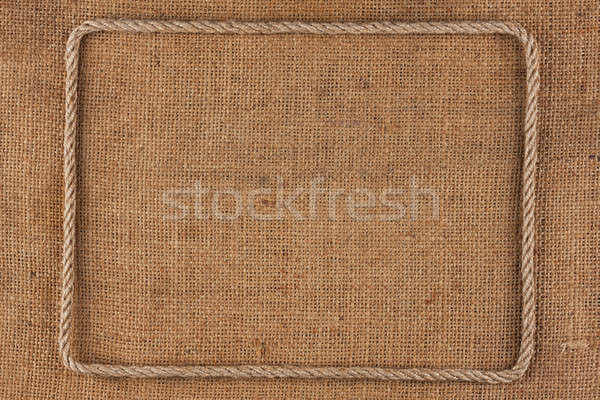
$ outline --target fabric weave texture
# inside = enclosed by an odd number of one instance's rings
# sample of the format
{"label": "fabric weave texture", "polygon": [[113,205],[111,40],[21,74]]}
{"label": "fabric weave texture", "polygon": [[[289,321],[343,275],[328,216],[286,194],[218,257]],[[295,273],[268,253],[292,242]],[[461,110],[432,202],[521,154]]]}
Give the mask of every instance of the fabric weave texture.
{"label": "fabric weave texture", "polygon": [[[599,10],[597,1],[453,2],[418,3],[374,2],[207,2],[147,2],[3,3],[0,7],[1,147],[4,152],[0,211],[3,321],[0,325],[0,399],[30,399],[355,398],[424,398],[595,399],[600,391],[599,175],[600,171]],[[314,21],[515,21],[536,38],[540,49],[539,146],[536,200],[537,345],[535,357],[522,379],[501,385],[314,379],[155,379],[105,378],[76,374],[63,367],[58,351],[63,229],[64,49],[70,32],[83,21],[101,17],[164,20]],[[503,369],[514,365],[520,344],[520,210],[525,84],[525,69],[520,43],[502,35],[448,36],[290,35],[286,36],[153,34],[149,36],[103,32],[84,38],[80,60],[76,278],[73,352],[79,361],[126,365],[315,365]],[[401,213],[395,221],[381,221],[385,212],[378,197],[372,218],[358,220],[345,213],[346,194],[338,198],[336,221],[327,214],[330,201],[320,195],[312,220],[306,191],[294,202],[303,219],[256,220],[244,212],[234,221],[198,216],[195,211],[211,212],[215,192],[233,189],[245,195],[258,188],[288,192],[316,183],[322,190],[396,189]],[[278,207],[275,194],[256,197],[255,210],[266,216]],[[232,197],[223,195],[217,207],[226,214],[236,209]],[[432,192],[439,200],[438,216],[432,206]],[[165,193],[180,196],[165,202]],[[196,197],[198,187],[210,190]]]}

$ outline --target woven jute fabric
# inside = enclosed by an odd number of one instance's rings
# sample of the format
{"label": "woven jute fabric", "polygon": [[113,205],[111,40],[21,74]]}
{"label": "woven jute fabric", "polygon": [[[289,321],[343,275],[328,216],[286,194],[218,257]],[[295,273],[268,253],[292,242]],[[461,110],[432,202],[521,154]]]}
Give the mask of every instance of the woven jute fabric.
{"label": "woven jute fabric", "polygon": [[[0,7],[3,179],[1,199],[2,297],[0,397],[41,399],[334,398],[435,398],[594,399],[600,395],[599,173],[600,169],[599,11],[597,2],[469,2],[463,3],[329,2],[165,2],[146,4],[120,2],[4,4]],[[537,292],[535,356],[522,378],[502,385],[461,382],[425,382],[352,379],[110,378],[79,374],[64,367],[59,350],[63,259],[65,52],[69,35],[81,23],[98,18],[155,20],[280,22],[457,21],[514,21],[538,40],[540,65],[535,270]],[[521,265],[522,185],[527,89],[523,45],[509,35],[314,35],[217,35],[162,33],[95,32],[82,40],[78,73],[76,232],[71,355],[82,364],[183,366],[187,365],[355,367],[503,370],[511,368],[520,356],[522,297]],[[280,191],[288,195],[314,184],[324,191],[344,191],[336,201],[338,217],[328,216],[329,200],[322,192],[313,205],[304,190],[293,203],[301,218],[287,210],[282,218],[255,218],[247,212],[250,207],[262,216],[277,215]],[[349,216],[345,207],[349,192],[377,193],[377,202],[360,207],[360,218]],[[395,218],[378,197],[386,189],[394,189]],[[237,218],[216,218],[216,210],[229,217],[237,212],[234,193],[242,193],[245,207]],[[265,188],[248,207],[248,193]]]}

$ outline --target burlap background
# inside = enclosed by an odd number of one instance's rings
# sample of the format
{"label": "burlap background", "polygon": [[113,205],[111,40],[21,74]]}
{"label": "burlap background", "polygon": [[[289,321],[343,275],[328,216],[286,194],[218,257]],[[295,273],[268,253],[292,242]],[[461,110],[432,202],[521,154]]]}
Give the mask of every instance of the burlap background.
{"label": "burlap background", "polygon": [[[597,398],[600,394],[600,307],[598,174],[600,170],[599,9],[598,2],[508,5],[504,2],[396,6],[385,2],[359,2],[354,5],[255,1],[244,5],[180,2],[149,5],[121,4],[1,5],[2,115],[0,124],[3,155],[2,226],[2,302],[0,395],[4,398],[270,398],[293,397],[346,398]],[[89,378],[66,371],[57,359],[57,339],[62,201],[63,54],[67,33],[82,21],[99,16],[164,19],[313,20],[509,20],[522,23],[540,42],[542,72],[537,263],[539,333],[537,353],[529,374],[509,386],[314,380],[145,380]],[[504,37],[250,37],[96,34],[85,40],[82,56],[78,279],[75,355],[83,360],[126,363],[259,363],[506,368],[515,360],[519,330],[518,210],[523,82],[522,56],[516,42]],[[190,188],[197,182],[212,189],[274,187],[278,175],[289,190],[321,176],[323,188],[398,188],[407,192],[399,201],[408,206],[411,179],[440,195],[440,217],[434,218],[427,198],[419,198],[420,217],[392,222],[356,222],[343,215],[335,224],[328,220],[322,198],[316,221],[257,221],[244,216],[233,222],[165,218],[177,211],[161,202],[165,190]],[[275,199],[262,198],[256,207],[268,213]]]}

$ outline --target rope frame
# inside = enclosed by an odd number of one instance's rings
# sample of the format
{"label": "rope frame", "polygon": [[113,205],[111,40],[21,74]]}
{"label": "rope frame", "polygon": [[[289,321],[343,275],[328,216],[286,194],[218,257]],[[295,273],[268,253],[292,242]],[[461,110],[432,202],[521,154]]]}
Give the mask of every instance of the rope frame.
{"label": "rope frame", "polygon": [[[506,383],[517,380],[525,374],[535,352],[536,308],[534,258],[535,236],[535,195],[537,152],[537,108],[539,85],[538,49],[535,40],[520,24],[508,22],[368,22],[364,23],[268,22],[162,21],[115,19],[96,19],[83,23],[73,30],[66,43],[66,78],[64,148],[64,193],[62,283],[58,345],[60,357],[67,368],[78,373],[102,376],[147,378],[166,377],[291,378],[311,378],[401,380],[426,381],[465,381],[485,383]],[[304,34],[325,35],[351,34],[356,35],[370,34],[387,35],[420,34],[447,35],[451,34],[472,35],[497,34],[511,35],[522,44],[526,68],[525,117],[523,123],[524,146],[521,177],[521,257],[520,261],[521,289],[521,342],[517,360],[511,368],[499,371],[462,368],[404,368],[360,366],[350,367],[332,366],[328,367],[283,365],[200,365],[196,366],[118,365],[80,362],[73,357],[71,349],[73,338],[73,299],[75,280],[75,270],[77,166],[76,154],[78,115],[78,98],[77,93],[80,44],[85,35],[102,31],[140,33],[231,34],[238,35]]]}

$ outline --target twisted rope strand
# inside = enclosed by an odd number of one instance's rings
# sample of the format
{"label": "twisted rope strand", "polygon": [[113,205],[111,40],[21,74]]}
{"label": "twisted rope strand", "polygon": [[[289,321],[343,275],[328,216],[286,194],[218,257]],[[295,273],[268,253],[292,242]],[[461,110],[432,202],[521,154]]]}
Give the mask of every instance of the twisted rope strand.
{"label": "twisted rope strand", "polygon": [[[218,377],[241,378],[322,378],[345,379],[363,378],[385,380],[448,381],[465,381],[489,383],[507,383],[522,377],[531,362],[535,350],[536,306],[534,264],[535,234],[535,196],[537,149],[537,102],[540,82],[538,52],[535,40],[519,24],[507,22],[424,22],[410,23],[388,22],[348,23],[275,22],[152,21],[120,19],[98,19],[85,22],[74,30],[69,37],[66,46],[65,124],[64,137],[64,197],[62,290],[60,313],[59,351],[64,365],[75,372],[105,376],[146,378],[157,377]],[[202,366],[131,366],[83,363],[74,359],[71,353],[72,334],[76,228],[75,223],[77,182],[76,147],[78,101],[77,92],[80,42],[85,35],[99,31],[120,32],[156,33],[234,34],[238,35],[305,34],[326,35],[361,34],[467,34],[471,35],[492,34],[506,34],[516,37],[523,46],[526,69],[525,117],[523,126],[524,144],[521,187],[522,242],[520,274],[522,283],[521,344],[517,361],[512,368],[500,371],[461,369],[346,367],[279,366],[274,365]]]}

